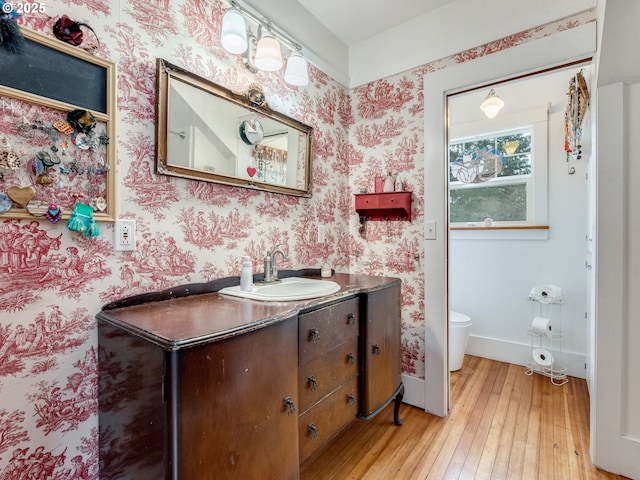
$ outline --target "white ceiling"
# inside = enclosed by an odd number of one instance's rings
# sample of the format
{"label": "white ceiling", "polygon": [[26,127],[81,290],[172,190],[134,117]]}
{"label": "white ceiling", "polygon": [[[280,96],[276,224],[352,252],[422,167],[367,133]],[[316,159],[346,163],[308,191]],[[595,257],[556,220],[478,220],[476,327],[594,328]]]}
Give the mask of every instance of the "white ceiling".
{"label": "white ceiling", "polygon": [[569,1],[545,0],[412,0],[239,0],[240,4],[260,17],[266,16],[277,26],[302,45],[304,57],[326,74],[343,85],[352,88],[399,73],[483,44],[594,8],[598,0],[573,0]]}
{"label": "white ceiling", "polygon": [[384,0],[296,0],[330,31],[347,46],[355,44],[398,26],[412,19],[433,11],[442,6],[453,2],[455,0],[402,0],[395,2]]}

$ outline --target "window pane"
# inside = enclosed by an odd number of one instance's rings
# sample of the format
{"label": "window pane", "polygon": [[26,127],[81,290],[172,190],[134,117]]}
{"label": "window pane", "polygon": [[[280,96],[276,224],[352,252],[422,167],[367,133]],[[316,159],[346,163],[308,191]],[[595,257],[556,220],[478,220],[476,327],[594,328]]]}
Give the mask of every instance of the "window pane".
{"label": "window pane", "polygon": [[497,186],[476,186],[469,188],[451,189],[450,194],[450,222],[477,223],[483,222],[484,218],[491,218],[495,221],[505,222],[514,221],[527,221],[527,214],[526,183]]}
{"label": "window pane", "polygon": [[465,177],[458,178],[455,174],[456,169],[455,165],[462,163],[465,154],[468,155],[472,152],[487,149],[497,152],[502,156],[502,169],[497,177],[503,177],[523,175],[529,175],[532,173],[531,142],[533,137],[529,128],[524,131],[495,136],[495,134],[484,138],[476,138],[469,140],[450,144],[449,149],[450,175],[450,182],[463,181]]}
{"label": "window pane", "polygon": [[519,154],[503,157],[503,167],[498,177],[525,175],[531,174],[531,156],[530,152],[525,154]]}

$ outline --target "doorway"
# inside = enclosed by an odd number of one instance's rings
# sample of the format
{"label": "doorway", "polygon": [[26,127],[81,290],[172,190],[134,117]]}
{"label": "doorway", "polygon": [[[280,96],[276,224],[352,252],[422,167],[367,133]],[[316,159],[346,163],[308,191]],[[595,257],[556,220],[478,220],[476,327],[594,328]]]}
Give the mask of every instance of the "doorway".
{"label": "doorway", "polygon": [[[534,315],[532,303],[528,299],[529,290],[539,285],[555,285],[561,287],[563,302],[555,311],[551,323],[557,338],[561,331],[563,337],[546,346],[554,356],[554,371],[585,379],[587,340],[584,316],[587,306],[587,278],[585,270],[588,205],[587,197],[589,160],[590,114],[582,124],[577,141],[585,144],[581,154],[567,154],[564,147],[565,121],[568,88],[579,77],[589,84],[592,77],[590,63],[585,62],[578,65],[560,66],[556,69],[448,96],[449,188],[449,309],[471,316],[473,325],[467,350],[472,355],[523,366],[532,361],[532,349],[541,341],[528,333]],[[489,118],[478,108],[491,89],[504,101],[504,106],[495,117]]]}
{"label": "doorway", "polygon": [[448,221],[449,216],[447,170],[443,160],[446,156],[448,116],[447,103],[448,96],[481,85],[487,85],[514,78],[528,72],[538,71],[590,57],[595,50],[595,25],[588,24],[467,62],[426,75],[424,80],[425,108],[425,224],[436,228],[436,238],[425,241],[425,411],[441,416],[446,416],[449,404],[449,384],[447,332],[447,319],[449,307],[449,280],[448,257],[449,240]]}

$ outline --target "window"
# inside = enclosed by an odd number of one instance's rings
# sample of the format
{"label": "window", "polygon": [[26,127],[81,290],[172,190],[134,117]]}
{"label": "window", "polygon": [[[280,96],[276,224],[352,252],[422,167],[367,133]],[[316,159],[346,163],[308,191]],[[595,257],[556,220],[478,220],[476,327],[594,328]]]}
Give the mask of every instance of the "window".
{"label": "window", "polygon": [[449,145],[450,196],[450,222],[455,223],[482,223],[486,217],[495,222],[527,222],[527,190],[532,171],[531,146],[532,128],[526,128],[518,132],[497,132],[490,136],[458,141]]}
{"label": "window", "polygon": [[[507,116],[499,121],[482,121],[460,127],[451,127],[452,139],[449,143],[449,168],[450,222],[452,227],[474,227],[486,225],[485,220],[490,219],[491,226],[510,227],[541,225],[546,224],[547,127],[545,108],[544,116],[531,112]],[[454,133],[482,130],[482,125],[495,129],[473,135],[452,137]]]}

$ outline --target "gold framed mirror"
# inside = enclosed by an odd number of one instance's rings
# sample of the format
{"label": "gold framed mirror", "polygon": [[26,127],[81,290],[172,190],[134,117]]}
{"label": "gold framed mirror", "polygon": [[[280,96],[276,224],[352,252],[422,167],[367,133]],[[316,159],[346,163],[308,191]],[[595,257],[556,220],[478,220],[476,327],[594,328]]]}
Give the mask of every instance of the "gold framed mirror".
{"label": "gold framed mirror", "polygon": [[270,108],[259,85],[251,84],[246,93],[237,93],[159,58],[157,64],[157,130],[156,173],[296,196],[310,197],[312,193],[311,178],[312,140],[313,128]]}

